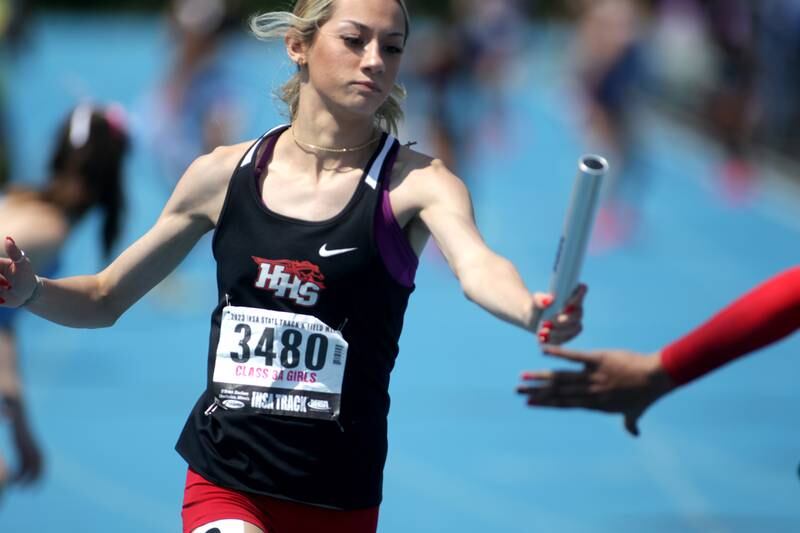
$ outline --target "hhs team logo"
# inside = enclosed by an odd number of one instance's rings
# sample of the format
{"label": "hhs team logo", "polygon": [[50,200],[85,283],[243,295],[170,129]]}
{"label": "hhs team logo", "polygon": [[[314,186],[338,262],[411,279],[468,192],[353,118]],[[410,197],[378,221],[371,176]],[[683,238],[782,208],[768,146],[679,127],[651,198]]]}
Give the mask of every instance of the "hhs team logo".
{"label": "hhs team logo", "polygon": [[320,290],[326,288],[323,283],[324,277],[318,266],[308,261],[278,260],[270,260],[257,257],[251,257],[259,267],[258,276],[254,285],[257,288],[274,292],[276,297],[291,299],[299,305],[311,307],[316,304]]}

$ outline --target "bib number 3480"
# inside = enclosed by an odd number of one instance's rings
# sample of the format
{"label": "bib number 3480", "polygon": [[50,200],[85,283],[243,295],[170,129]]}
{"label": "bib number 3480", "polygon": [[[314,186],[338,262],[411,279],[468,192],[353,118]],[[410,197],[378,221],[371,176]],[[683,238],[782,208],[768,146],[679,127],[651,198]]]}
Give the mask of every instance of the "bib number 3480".
{"label": "bib number 3480", "polygon": [[228,306],[222,312],[219,337],[213,371],[213,393],[222,406],[231,409],[250,409],[276,415],[331,419],[338,418],[343,376],[346,360],[348,344],[339,332],[334,330],[313,316],[253,308]]}
{"label": "bib number 3480", "polygon": [[298,367],[302,358],[306,368],[313,371],[322,370],[327,362],[329,342],[327,337],[319,333],[311,333],[305,339],[302,331],[292,328],[283,328],[280,337],[281,348],[279,354],[274,351],[275,337],[275,327],[265,326],[252,351],[250,347],[253,329],[248,323],[238,323],[233,330],[241,335],[238,350],[230,353],[232,360],[237,363],[247,363],[252,355],[266,358],[264,363],[268,366],[275,365],[276,356],[278,356],[280,366],[286,369],[292,369]]}

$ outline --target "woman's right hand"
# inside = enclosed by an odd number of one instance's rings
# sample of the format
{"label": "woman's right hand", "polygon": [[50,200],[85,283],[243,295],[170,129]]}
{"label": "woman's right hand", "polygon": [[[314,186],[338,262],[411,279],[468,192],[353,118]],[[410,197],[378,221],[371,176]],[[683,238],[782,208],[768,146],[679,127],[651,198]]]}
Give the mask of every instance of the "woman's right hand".
{"label": "woman's right hand", "polygon": [[37,285],[37,280],[32,266],[29,260],[11,237],[5,237],[4,244],[7,258],[0,258],[0,305],[8,307],[19,307],[30,299]]}

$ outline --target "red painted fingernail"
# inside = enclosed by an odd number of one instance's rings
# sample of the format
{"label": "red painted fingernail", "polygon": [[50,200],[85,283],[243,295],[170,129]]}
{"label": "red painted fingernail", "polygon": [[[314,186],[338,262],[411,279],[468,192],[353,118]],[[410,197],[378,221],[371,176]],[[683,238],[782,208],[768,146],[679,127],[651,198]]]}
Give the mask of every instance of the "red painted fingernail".
{"label": "red painted fingernail", "polygon": [[11,241],[12,244],[16,245],[16,244],[13,238],[9,236],[6,236],[6,239],[10,241]]}
{"label": "red painted fingernail", "polygon": [[545,306],[549,306],[551,303],[552,305],[553,297],[549,295],[542,297],[542,304]]}
{"label": "red painted fingernail", "polygon": [[548,320],[546,320],[542,322],[542,326],[545,328],[550,329],[552,329],[553,325],[552,321]]}
{"label": "red painted fingernail", "polygon": [[546,343],[547,342],[549,338],[549,334],[548,334],[543,333],[539,334],[539,340],[544,343]]}

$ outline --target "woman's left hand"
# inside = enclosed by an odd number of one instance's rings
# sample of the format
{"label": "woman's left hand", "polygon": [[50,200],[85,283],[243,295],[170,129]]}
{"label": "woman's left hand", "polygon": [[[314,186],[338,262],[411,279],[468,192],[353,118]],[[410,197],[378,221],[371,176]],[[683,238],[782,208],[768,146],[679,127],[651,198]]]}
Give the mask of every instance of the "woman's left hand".
{"label": "woman's left hand", "polygon": [[537,335],[541,343],[552,344],[562,344],[576,337],[582,330],[583,306],[583,301],[589,288],[584,284],[580,284],[574,291],[565,304],[564,308],[557,314],[541,322],[538,330]]}

